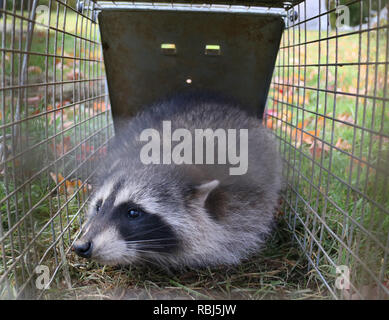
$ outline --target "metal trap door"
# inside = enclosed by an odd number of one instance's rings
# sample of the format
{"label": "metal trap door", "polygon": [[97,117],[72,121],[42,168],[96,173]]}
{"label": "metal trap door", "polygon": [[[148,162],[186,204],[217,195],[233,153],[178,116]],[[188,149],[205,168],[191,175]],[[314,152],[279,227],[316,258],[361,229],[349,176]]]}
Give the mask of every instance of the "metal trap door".
{"label": "metal trap door", "polygon": [[140,108],[172,93],[190,88],[225,93],[241,102],[250,114],[261,117],[265,105],[284,24],[283,18],[279,15],[269,14],[222,12],[143,10],[125,9],[127,10],[103,10],[99,15],[99,19],[108,84],[114,118],[134,115]]}

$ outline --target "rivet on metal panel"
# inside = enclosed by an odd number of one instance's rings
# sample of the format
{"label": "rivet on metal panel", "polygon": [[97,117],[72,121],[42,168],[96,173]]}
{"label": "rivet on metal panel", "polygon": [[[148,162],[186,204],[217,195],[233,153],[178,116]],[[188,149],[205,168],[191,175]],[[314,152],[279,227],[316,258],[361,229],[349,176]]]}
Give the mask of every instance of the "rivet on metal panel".
{"label": "rivet on metal panel", "polygon": [[220,45],[206,45],[205,50],[205,54],[207,55],[216,56],[221,54],[221,50]]}
{"label": "rivet on metal panel", "polygon": [[289,14],[289,20],[292,22],[294,22],[298,20],[299,16],[298,17],[298,12],[294,10],[292,10]]}
{"label": "rivet on metal panel", "polygon": [[170,44],[164,43],[162,44],[161,45],[161,51],[163,54],[170,55],[175,55],[177,53],[175,44]]}

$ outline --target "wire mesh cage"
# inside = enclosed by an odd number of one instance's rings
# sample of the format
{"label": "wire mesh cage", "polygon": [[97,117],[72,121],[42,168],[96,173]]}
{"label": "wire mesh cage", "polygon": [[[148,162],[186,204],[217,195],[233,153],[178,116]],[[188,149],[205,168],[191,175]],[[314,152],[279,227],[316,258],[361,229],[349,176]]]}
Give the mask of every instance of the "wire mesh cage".
{"label": "wire mesh cage", "polygon": [[[281,150],[284,160],[284,173],[288,187],[284,196],[284,211],[295,238],[309,259],[310,265],[318,274],[334,297],[353,298],[388,298],[388,207],[388,155],[389,114],[387,109],[388,97],[388,12],[387,1],[331,1],[327,3],[319,1],[316,13],[308,13],[306,1],[289,10],[288,26],[284,33],[273,79],[271,98],[269,102],[267,125],[274,130],[281,142]],[[336,277],[343,272],[350,276],[349,291],[339,291],[343,284],[336,284]],[[342,15],[351,20],[346,27],[341,27]],[[377,13],[374,19],[372,13],[375,9]],[[312,24],[316,25],[312,31]]]}
{"label": "wire mesh cage", "polygon": [[89,9],[77,11],[75,3],[48,1],[43,4],[39,1],[3,1],[1,11],[1,94],[1,139],[0,156],[1,160],[0,205],[1,214],[0,235],[1,260],[0,269],[0,296],[6,298],[40,297],[35,285],[37,266],[45,266],[50,269],[50,282],[54,280],[58,270],[65,271],[66,281],[70,281],[66,273],[66,254],[75,238],[74,231],[80,227],[80,217],[90,193],[89,180],[93,172],[93,161],[104,153],[106,144],[113,133],[105,84],[104,69],[98,28]]}
{"label": "wire mesh cage", "polygon": [[[282,194],[282,214],[309,266],[306,274],[314,272],[327,288],[330,297],[349,299],[367,298],[384,299],[389,297],[389,192],[388,188],[389,148],[388,74],[389,60],[389,6],[386,0],[315,1],[315,10],[310,10],[313,1],[218,1],[213,5],[204,1],[182,1],[178,4],[166,1],[136,3],[131,2],[52,0],[2,0],[0,4],[0,82],[0,298],[40,298],[51,288],[72,288],[72,280],[68,259],[71,246],[78,236],[87,202],[92,191],[91,184],[98,160],[106,154],[108,144],[114,133],[96,12],[105,8],[135,6],[150,9],[184,7],[190,10],[209,10],[214,7],[229,10],[259,11],[258,6],[275,7],[284,13],[286,27],[281,42],[263,121],[278,139],[284,164],[285,189]],[[48,281],[40,281],[46,273]]]}

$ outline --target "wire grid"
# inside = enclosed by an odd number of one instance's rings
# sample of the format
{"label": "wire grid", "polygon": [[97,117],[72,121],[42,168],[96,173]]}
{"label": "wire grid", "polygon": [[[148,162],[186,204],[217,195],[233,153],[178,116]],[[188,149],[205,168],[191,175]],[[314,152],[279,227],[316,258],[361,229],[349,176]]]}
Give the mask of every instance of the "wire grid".
{"label": "wire grid", "polygon": [[[57,288],[71,286],[66,256],[81,227],[83,212],[90,193],[90,186],[96,162],[106,151],[106,146],[113,134],[113,129],[106,86],[99,31],[92,12],[93,3],[86,1],[84,10],[77,11],[75,1],[61,0],[14,0],[1,2],[0,15],[0,57],[0,218],[0,298],[40,298],[55,278]],[[45,276],[50,282],[38,281],[40,276]]]}
{"label": "wire grid", "polygon": [[[349,1],[345,4],[350,10],[350,14],[360,14],[359,24],[353,28],[343,28],[339,25],[332,28],[330,22],[335,20],[339,1],[318,1],[318,13],[307,15],[307,1],[289,9],[286,29],[283,36],[270,91],[265,123],[278,137],[284,161],[284,174],[287,187],[283,196],[283,211],[297,243],[302,247],[312,269],[324,283],[334,298],[353,299],[387,299],[389,295],[389,271],[388,264],[389,242],[389,192],[388,188],[389,150],[388,68],[389,64],[389,13],[381,19],[374,19],[372,9],[389,7],[388,2],[380,1]],[[349,287],[337,277],[350,275]],[[348,267],[343,274],[336,270],[340,266]],[[316,22],[316,30],[309,30],[308,25]]]}
{"label": "wire grid", "polygon": [[[276,66],[265,123],[274,130],[280,141],[280,150],[284,157],[284,172],[288,188],[283,195],[283,210],[296,240],[304,250],[312,268],[335,298],[388,297],[388,151],[388,112],[386,108],[388,79],[388,21],[364,24],[352,31],[331,30],[323,20],[335,11],[321,6],[317,15],[307,17],[306,2],[288,11],[291,18],[297,12],[299,20],[288,22]],[[50,270],[50,283],[55,279],[59,288],[71,286],[66,257],[80,227],[96,159],[104,155],[106,146],[113,133],[101,53],[98,28],[93,19],[93,2],[84,2],[84,12],[77,12],[73,1],[47,1],[50,20],[41,22],[35,14],[37,1],[14,1],[1,2],[1,69],[0,198],[1,219],[0,230],[0,297],[13,298],[40,297],[45,291],[37,289],[35,267],[45,265]],[[351,274],[351,289],[338,291],[335,287],[337,265],[349,266]],[[349,1],[348,6],[360,6],[364,2],[372,12],[372,1]],[[351,58],[344,53],[350,44],[356,45],[356,56]],[[307,26],[312,20],[319,23],[320,31],[308,31]],[[352,81],[346,88],[342,85],[346,80],[346,73],[353,73]],[[348,129],[347,136],[339,136],[339,128]]]}

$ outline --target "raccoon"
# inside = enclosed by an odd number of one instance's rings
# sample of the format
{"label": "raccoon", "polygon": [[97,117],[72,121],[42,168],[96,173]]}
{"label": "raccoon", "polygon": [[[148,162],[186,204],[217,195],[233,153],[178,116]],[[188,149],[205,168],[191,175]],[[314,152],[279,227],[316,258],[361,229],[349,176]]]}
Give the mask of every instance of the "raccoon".
{"label": "raccoon", "polygon": [[[114,143],[104,164],[100,166],[99,178],[90,202],[83,234],[74,244],[74,250],[79,256],[92,259],[107,265],[125,265],[137,263],[153,263],[170,268],[191,267],[195,268],[222,265],[235,265],[261,249],[271,231],[281,186],[281,162],[274,137],[261,124],[260,120],[247,114],[240,105],[229,99],[191,94],[183,94],[160,101],[141,111],[135,117],[122,121],[117,127]],[[182,128],[195,135],[197,129],[247,130],[247,170],[242,174],[231,174],[231,166],[236,166],[236,161],[229,160],[212,163],[187,162],[181,163],[144,163],[140,155],[146,143],[139,138],[145,129],[151,128],[162,136],[163,124],[167,119],[171,125],[171,130]],[[211,147],[203,145],[203,151],[218,151],[222,144],[215,138]],[[243,142],[236,138],[239,149]],[[192,146],[192,152],[198,151]]]}

